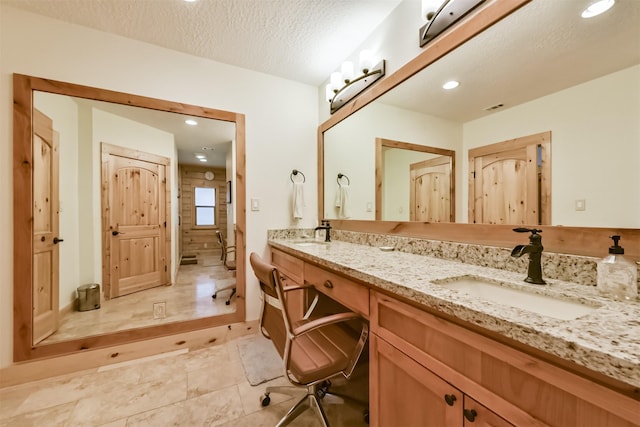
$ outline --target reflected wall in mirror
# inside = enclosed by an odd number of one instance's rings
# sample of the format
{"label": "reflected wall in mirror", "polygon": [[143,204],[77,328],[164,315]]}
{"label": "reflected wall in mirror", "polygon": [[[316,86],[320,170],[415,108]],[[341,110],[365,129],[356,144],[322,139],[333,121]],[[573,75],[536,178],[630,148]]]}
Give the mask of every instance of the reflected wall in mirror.
{"label": "reflected wall in mirror", "polygon": [[[228,298],[234,289],[239,297],[244,295],[244,274],[225,267],[215,233],[217,229],[237,246],[236,258],[239,266],[244,258],[244,207],[227,204],[227,181],[234,182],[233,189],[244,194],[243,172],[235,166],[244,164],[244,119],[243,115],[14,74],[14,122],[15,192],[14,212],[16,261],[15,276],[14,357],[16,361],[123,343],[244,320],[244,298]],[[209,213],[207,224],[193,227],[191,213],[197,210],[192,192],[195,188],[208,190],[213,196],[202,209]],[[198,121],[196,126],[184,123],[188,119]],[[230,200],[243,201],[244,197],[232,196]],[[27,241],[19,236],[34,236]],[[219,290],[220,298],[211,298]]]}
{"label": "reflected wall in mirror", "polygon": [[453,179],[455,168],[455,151],[381,138],[376,138],[376,220],[404,221],[453,222],[455,218],[455,192]]}
{"label": "reflected wall in mirror", "polygon": [[[640,2],[621,1],[603,15],[587,20],[580,18],[580,12],[590,3],[585,0],[552,1],[536,0],[522,7],[414,75],[408,73],[405,80],[324,132],[323,139],[325,184],[323,201],[325,216],[332,218],[332,211],[326,207],[334,186],[328,178],[349,159],[358,159],[358,169],[350,173],[352,183],[364,183],[361,200],[354,199],[353,219],[374,219],[372,214],[361,208],[373,197],[373,159],[375,148],[375,136],[454,150],[457,156],[456,185],[456,222],[467,223],[468,219],[468,150],[550,130],[553,138],[551,172],[551,225],[640,228],[640,170],[636,167],[640,154],[640,129],[637,124],[640,113],[640,26]],[[451,79],[459,80],[460,86],[452,91],[442,91],[442,84]],[[544,22],[544,37],[540,36],[540,22]],[[427,45],[426,50],[439,47]]]}

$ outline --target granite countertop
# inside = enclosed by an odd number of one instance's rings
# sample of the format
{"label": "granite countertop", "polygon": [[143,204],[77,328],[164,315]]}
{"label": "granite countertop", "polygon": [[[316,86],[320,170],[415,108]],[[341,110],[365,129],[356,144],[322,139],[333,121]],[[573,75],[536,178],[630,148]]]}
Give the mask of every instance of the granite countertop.
{"label": "granite countertop", "polygon": [[[515,273],[497,269],[397,251],[384,251],[376,247],[337,241],[327,244],[299,244],[300,240],[282,239],[270,239],[268,244],[303,259],[342,273],[370,284],[373,289],[382,289],[502,335],[636,387],[640,387],[640,300],[629,302],[618,302],[601,296],[595,287],[580,285],[546,278],[547,286],[531,285],[522,281],[527,272]],[[563,320],[469,295],[462,291],[453,290],[439,284],[452,278],[470,275],[496,281],[507,287],[523,288],[534,293],[567,299],[596,309],[574,320]]]}

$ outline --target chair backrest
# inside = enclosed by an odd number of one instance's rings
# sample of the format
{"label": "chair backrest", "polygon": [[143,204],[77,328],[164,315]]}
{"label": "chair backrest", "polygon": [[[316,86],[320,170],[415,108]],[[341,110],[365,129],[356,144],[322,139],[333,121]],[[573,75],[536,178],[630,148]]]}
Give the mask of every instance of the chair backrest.
{"label": "chair backrest", "polygon": [[219,230],[215,230],[216,235],[219,243],[222,249],[223,253],[226,253],[226,245],[224,241],[224,239],[220,231]]}
{"label": "chair backrest", "polygon": [[259,255],[255,253],[251,253],[250,258],[250,263],[254,272],[260,283],[260,287],[263,294],[263,301],[260,318],[260,327],[261,331],[264,335],[272,340],[281,357],[284,355],[288,337],[292,336],[290,318],[284,301],[282,284],[280,280],[280,275],[276,267],[262,260]]}

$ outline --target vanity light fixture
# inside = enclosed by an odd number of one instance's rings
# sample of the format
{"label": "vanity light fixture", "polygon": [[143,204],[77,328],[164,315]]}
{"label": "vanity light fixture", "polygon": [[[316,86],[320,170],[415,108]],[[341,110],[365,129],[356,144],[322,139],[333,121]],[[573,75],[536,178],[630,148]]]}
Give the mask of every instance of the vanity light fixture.
{"label": "vanity light fixture", "polygon": [[195,126],[199,123],[195,120],[191,119],[187,119],[186,121],[185,119],[185,123],[188,125],[193,126]]}
{"label": "vanity light fixture", "polygon": [[450,90],[458,87],[460,83],[458,81],[452,80],[447,82],[442,85],[442,88],[446,90]]}
{"label": "vanity light fixture", "polygon": [[581,17],[586,19],[594,17],[603,13],[610,9],[615,3],[615,0],[600,0],[591,4],[582,12]]}
{"label": "vanity light fixture", "polygon": [[385,60],[383,59],[376,64],[373,52],[369,50],[363,50],[359,56],[358,74],[354,70],[354,66],[353,62],[347,61],[341,65],[341,71],[333,72],[325,89],[326,93],[326,99],[330,104],[330,112],[332,114],[344,105],[379,79],[385,75]]}
{"label": "vanity light fixture", "polygon": [[421,47],[437,36],[467,14],[486,0],[422,0],[422,18],[427,22],[419,29],[419,43]]}

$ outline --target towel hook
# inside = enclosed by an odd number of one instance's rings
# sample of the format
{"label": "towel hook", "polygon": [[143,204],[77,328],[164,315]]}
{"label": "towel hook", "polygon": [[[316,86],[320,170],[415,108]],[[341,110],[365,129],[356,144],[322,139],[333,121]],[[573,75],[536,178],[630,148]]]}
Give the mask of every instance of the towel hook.
{"label": "towel hook", "polygon": [[338,173],[336,182],[337,180],[338,185],[342,186],[340,179],[345,178],[347,180],[347,184],[350,185],[350,179],[345,174],[339,173]]}
{"label": "towel hook", "polygon": [[293,177],[293,176],[297,176],[298,174],[302,175],[303,180],[302,183],[306,182],[306,178],[304,174],[302,172],[295,169],[294,168],[291,174],[290,173],[290,178],[292,182],[294,182]]}

